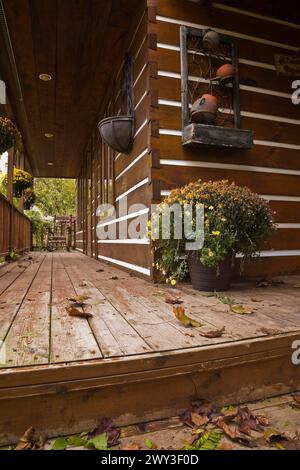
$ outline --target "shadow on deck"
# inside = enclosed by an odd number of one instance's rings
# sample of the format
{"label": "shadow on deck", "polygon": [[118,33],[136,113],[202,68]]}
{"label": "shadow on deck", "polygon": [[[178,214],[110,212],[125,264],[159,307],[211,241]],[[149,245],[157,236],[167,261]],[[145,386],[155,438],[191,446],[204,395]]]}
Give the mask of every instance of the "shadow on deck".
{"label": "shadow on deck", "polygon": [[[35,253],[19,262],[2,268],[0,272],[0,340],[5,341],[6,359],[0,371],[0,444],[12,443],[31,425],[47,432],[49,436],[86,430],[94,426],[103,415],[115,418],[119,424],[130,424],[174,415],[185,409],[192,398],[205,397],[225,403],[248,401],[289,392],[300,387],[300,366],[293,365],[291,361],[293,340],[300,339],[300,290],[293,287],[300,282],[300,277],[283,277],[284,283],[260,289],[252,283],[235,285],[227,295],[253,310],[253,314],[241,315],[231,312],[228,306],[215,297],[196,292],[186,285],[172,290],[165,286],[157,286],[77,253]],[[201,329],[188,329],[178,322],[172,312],[172,305],[166,303],[166,296],[180,296],[187,313],[202,324]],[[70,317],[66,311],[68,299],[78,295],[89,296],[86,309],[93,315],[90,319]],[[226,330],[220,338],[206,338],[200,335],[200,331],[211,331],[222,327]]]}

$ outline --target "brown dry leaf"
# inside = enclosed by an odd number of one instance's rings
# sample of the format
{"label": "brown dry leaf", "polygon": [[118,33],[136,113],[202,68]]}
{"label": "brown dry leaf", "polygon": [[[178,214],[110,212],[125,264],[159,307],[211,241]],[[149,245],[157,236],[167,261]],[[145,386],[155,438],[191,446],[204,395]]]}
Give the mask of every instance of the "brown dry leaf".
{"label": "brown dry leaf", "polygon": [[249,314],[253,314],[254,312],[254,310],[249,307],[245,306],[241,304],[230,305],[230,309],[233,313],[242,314],[240,315]]}
{"label": "brown dry leaf", "polygon": [[34,444],[33,438],[34,438],[35,429],[32,427],[30,427],[24,434],[20,439],[19,443],[17,445],[14,450],[19,451],[27,450],[31,450]]}
{"label": "brown dry leaf", "polygon": [[261,288],[262,287],[270,287],[276,285],[284,284],[284,282],[285,281],[281,280],[263,279],[257,283],[257,287]]}
{"label": "brown dry leaf", "polygon": [[260,299],[251,298],[251,301],[257,303],[259,303],[264,302],[262,301],[264,300]]}
{"label": "brown dry leaf", "polygon": [[265,431],[264,436],[265,440],[269,443],[273,444],[274,443],[281,443],[285,441],[288,441],[288,439],[284,434],[277,430],[272,428],[270,428]]}
{"label": "brown dry leaf", "polygon": [[191,326],[197,328],[203,326],[198,322],[190,318],[185,314],[185,310],[184,307],[179,307],[173,307],[173,312],[177,319],[185,326]]}
{"label": "brown dry leaf", "polygon": [[83,318],[87,319],[92,317],[94,316],[90,313],[82,311],[79,310],[74,307],[70,306],[72,307],[66,307],[66,310],[70,316],[76,317]]}
{"label": "brown dry leaf", "polygon": [[192,338],[196,336],[192,333],[187,332],[186,331],[185,336],[193,337]]}
{"label": "brown dry leaf", "polygon": [[130,444],[126,446],[120,448],[120,450],[131,451],[139,450],[141,449],[139,445],[135,444]]}
{"label": "brown dry leaf", "polygon": [[197,427],[201,427],[208,423],[209,421],[208,417],[203,415],[200,415],[196,413],[192,412],[191,415],[191,419],[192,423],[196,425]]}
{"label": "brown dry leaf", "polygon": [[228,417],[219,417],[216,421],[217,426],[231,439],[235,442],[237,442],[244,446],[252,448],[257,446],[256,442],[253,440],[247,437],[242,436],[237,430],[236,426],[230,427],[226,422],[226,421]]}
{"label": "brown dry leaf", "polygon": [[117,280],[120,279],[116,276],[113,276],[109,279],[113,280]]}
{"label": "brown dry leaf", "polygon": [[269,419],[264,415],[255,415],[255,417],[259,425],[264,426],[268,426],[269,424]]}
{"label": "brown dry leaf", "polygon": [[207,338],[218,338],[222,336],[224,334],[225,330],[225,326],[221,328],[221,329],[204,332],[201,332],[200,330],[200,335]]}
{"label": "brown dry leaf", "polygon": [[300,405],[300,392],[296,392],[291,394],[295,402]]}
{"label": "brown dry leaf", "polygon": [[179,305],[183,303],[183,301],[180,297],[176,297],[166,296],[165,301],[167,303],[173,305]]}
{"label": "brown dry leaf", "polygon": [[298,289],[300,289],[300,284],[297,284],[293,285],[293,288]]}
{"label": "brown dry leaf", "polygon": [[92,297],[81,295],[83,296],[77,296],[73,298],[68,298],[69,302],[71,302],[78,305],[84,305],[85,302],[91,298]]}

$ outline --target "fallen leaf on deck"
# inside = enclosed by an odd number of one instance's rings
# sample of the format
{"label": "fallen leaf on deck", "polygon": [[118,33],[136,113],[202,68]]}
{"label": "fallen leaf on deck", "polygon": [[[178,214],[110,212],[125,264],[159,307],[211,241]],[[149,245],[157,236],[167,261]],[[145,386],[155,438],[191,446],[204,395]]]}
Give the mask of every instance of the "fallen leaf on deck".
{"label": "fallen leaf on deck", "polygon": [[186,315],[185,314],[185,309],[182,307],[174,307],[173,310],[173,312],[176,317],[184,326],[201,327],[202,325],[198,322],[197,321],[190,318]]}
{"label": "fallen leaf on deck", "polygon": [[34,444],[34,440],[35,429],[32,427],[30,427],[24,434],[20,439],[19,443],[17,445],[14,450],[19,451],[27,450],[31,450]]}
{"label": "fallen leaf on deck", "polygon": [[202,435],[191,444],[189,444],[185,446],[185,450],[215,450],[217,449],[222,438],[222,434],[219,430],[215,430],[210,432],[205,432],[203,431]]}
{"label": "fallen leaf on deck", "polygon": [[225,327],[222,328],[218,330],[214,330],[205,332],[201,332],[200,330],[200,335],[207,338],[217,338],[221,337],[224,333],[225,331]]}
{"label": "fallen leaf on deck", "polygon": [[115,426],[111,420],[106,418],[103,418],[97,427],[91,432],[88,434],[89,439],[93,438],[99,435],[105,434],[107,437],[107,445],[110,447],[118,445],[121,432],[121,430],[119,427]]}
{"label": "fallen leaf on deck", "polygon": [[116,276],[113,276],[109,279],[113,280],[117,280],[120,279]]}
{"label": "fallen leaf on deck", "polygon": [[275,285],[284,284],[284,281],[280,280],[264,279],[257,283],[257,287],[259,288],[270,287]]}
{"label": "fallen leaf on deck", "polygon": [[239,431],[240,432],[249,436],[251,436],[251,431],[262,432],[263,428],[262,430],[261,424],[254,414],[250,411],[248,407],[238,407],[237,410],[237,414],[234,420],[237,423]]}
{"label": "fallen leaf on deck", "polygon": [[84,305],[86,301],[90,299],[92,297],[81,295],[83,296],[77,296],[72,298],[68,298],[67,300],[77,305]]}
{"label": "fallen leaf on deck", "polygon": [[55,440],[52,446],[51,450],[56,451],[61,451],[66,449],[68,445],[67,438],[63,437],[60,437]]}
{"label": "fallen leaf on deck", "polygon": [[168,296],[165,298],[165,302],[168,304],[174,305],[178,305],[183,303],[183,300],[179,297],[174,297]]}
{"label": "fallen leaf on deck", "polygon": [[185,336],[194,337],[196,336],[192,333],[187,332],[186,331]]}
{"label": "fallen leaf on deck", "polygon": [[269,443],[281,443],[288,440],[287,436],[284,435],[284,434],[277,430],[272,428],[270,428],[265,431],[264,436],[265,440]]}
{"label": "fallen leaf on deck", "polygon": [[297,284],[292,286],[295,287],[293,288],[300,289],[300,284]]}
{"label": "fallen leaf on deck", "polygon": [[43,431],[40,435],[38,440],[35,444],[35,450],[43,450],[47,441],[47,436]]}
{"label": "fallen leaf on deck", "polygon": [[99,273],[104,272],[104,269],[98,269],[99,270],[95,271]]}
{"label": "fallen leaf on deck", "polygon": [[241,314],[241,315],[248,314],[253,314],[254,312],[254,310],[249,307],[242,305],[235,304],[230,306],[230,310],[234,313]]}
{"label": "fallen leaf on deck", "polygon": [[145,446],[149,449],[151,450],[155,450],[157,449],[157,445],[152,441],[149,439],[145,439],[144,442]]}
{"label": "fallen leaf on deck", "polygon": [[74,307],[66,307],[66,311],[68,312],[69,316],[77,317],[82,318],[83,318],[87,319],[92,317],[94,316],[90,313],[82,311],[79,310]]}
{"label": "fallen leaf on deck", "polygon": [[251,301],[254,302],[259,303],[264,302],[262,301],[264,300],[260,299],[251,298]]}
{"label": "fallen leaf on deck", "polygon": [[192,412],[191,415],[191,419],[192,423],[199,427],[203,426],[209,422],[209,420],[207,416],[197,414],[197,413]]}
{"label": "fallen leaf on deck", "polygon": [[86,444],[86,448],[100,450],[107,450],[108,446],[108,439],[106,435],[107,434],[101,434],[89,440]]}
{"label": "fallen leaf on deck", "polygon": [[130,451],[139,450],[140,450],[140,446],[136,444],[130,444],[130,445],[123,447],[122,446],[120,450]]}
{"label": "fallen leaf on deck", "polygon": [[238,431],[237,427],[235,426],[231,426],[225,421],[225,417],[219,417],[216,424],[218,425],[229,438],[235,442],[237,442],[242,445],[251,448],[258,446],[254,440],[247,437],[242,436]]}
{"label": "fallen leaf on deck", "polygon": [[296,403],[299,405],[300,405],[300,392],[294,392],[296,393],[292,393],[291,395]]}

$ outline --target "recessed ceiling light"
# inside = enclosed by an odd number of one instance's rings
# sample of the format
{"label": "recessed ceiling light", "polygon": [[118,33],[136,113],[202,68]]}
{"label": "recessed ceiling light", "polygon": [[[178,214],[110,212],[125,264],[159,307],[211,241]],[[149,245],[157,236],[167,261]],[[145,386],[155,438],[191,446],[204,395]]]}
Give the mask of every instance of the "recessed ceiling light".
{"label": "recessed ceiling light", "polygon": [[50,133],[45,133],[45,137],[49,139],[50,139],[54,137],[54,134]]}
{"label": "recessed ceiling light", "polygon": [[46,82],[49,81],[53,80],[52,79],[52,76],[50,74],[46,74],[44,73],[39,75],[39,79]]}
{"label": "recessed ceiling light", "polygon": [[53,162],[48,162],[48,166],[53,166],[54,165]]}

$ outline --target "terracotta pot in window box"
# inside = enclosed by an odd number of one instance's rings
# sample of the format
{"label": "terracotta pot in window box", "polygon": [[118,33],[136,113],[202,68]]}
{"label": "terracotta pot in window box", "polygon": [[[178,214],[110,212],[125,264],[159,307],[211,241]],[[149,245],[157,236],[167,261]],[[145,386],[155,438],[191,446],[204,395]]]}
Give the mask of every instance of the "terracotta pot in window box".
{"label": "terracotta pot in window box", "polygon": [[216,97],[210,94],[204,94],[197,100],[193,103],[191,110],[191,120],[196,123],[213,124],[216,120],[218,108],[218,101]]}

